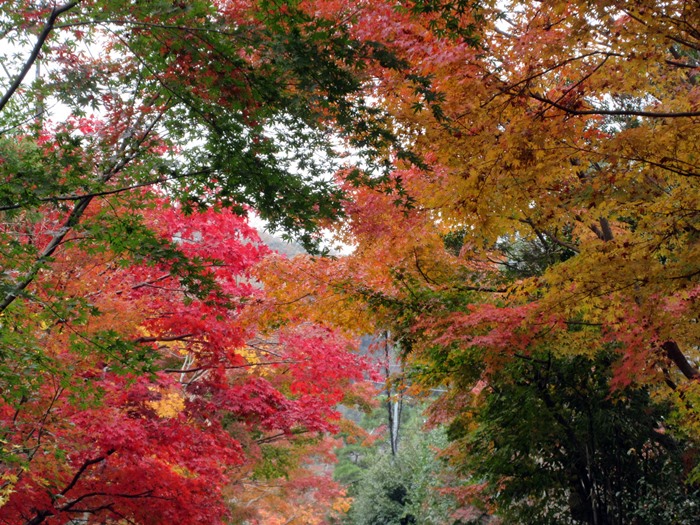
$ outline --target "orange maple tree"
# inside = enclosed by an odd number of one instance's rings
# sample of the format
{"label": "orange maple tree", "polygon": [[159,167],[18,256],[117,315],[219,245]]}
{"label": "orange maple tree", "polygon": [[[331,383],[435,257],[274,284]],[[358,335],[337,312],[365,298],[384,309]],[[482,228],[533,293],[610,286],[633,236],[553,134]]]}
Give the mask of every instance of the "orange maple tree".
{"label": "orange maple tree", "polygon": [[[284,269],[299,282],[299,291],[279,289],[289,309],[310,309],[348,326],[334,305],[340,300],[373,321],[375,329],[390,329],[417,373],[412,376],[417,384],[450,386],[440,421],[447,422],[473,410],[472,400],[517,362],[535,359],[592,359],[612,351],[610,388],[622,392],[629,388],[650,391],[674,405],[673,425],[677,436],[697,436],[700,381],[697,340],[700,215],[698,209],[698,121],[700,114],[698,11],[685,2],[454,2],[406,2],[399,11],[387,2],[354,11],[353,30],[363,38],[384,42],[404,64],[403,70],[375,68],[372,87],[379,106],[391,115],[399,134],[422,159],[422,166],[393,157],[395,183],[404,193],[387,195],[381,189],[357,188],[346,208],[349,219],[339,233],[356,250],[337,261],[301,261]],[[696,465],[691,452],[687,467]]]}
{"label": "orange maple tree", "polygon": [[[529,350],[549,340],[561,355],[589,353],[613,344],[621,351],[613,384],[668,384],[686,402],[695,396],[700,375],[696,362],[698,295],[697,124],[699,113],[697,12],[684,2],[654,3],[601,2],[557,3],[431,3],[418,1],[397,12],[382,2],[355,13],[354,31],[363,38],[385,42],[404,64],[404,70],[375,68],[377,102],[395,119],[397,128],[425,163],[416,167],[396,158],[394,178],[405,194],[397,196],[409,209],[392,209],[393,199],[378,191],[358,189],[347,208],[350,219],[344,234],[357,245],[355,253],[338,267],[352,268],[342,279],[356,292],[400,294],[400,283],[412,278],[429,289],[472,292],[474,305],[439,320],[440,341],[485,348],[487,359]],[[542,252],[539,266],[527,268],[503,245],[535,245]],[[451,257],[441,246],[440,235],[458,242]]]}

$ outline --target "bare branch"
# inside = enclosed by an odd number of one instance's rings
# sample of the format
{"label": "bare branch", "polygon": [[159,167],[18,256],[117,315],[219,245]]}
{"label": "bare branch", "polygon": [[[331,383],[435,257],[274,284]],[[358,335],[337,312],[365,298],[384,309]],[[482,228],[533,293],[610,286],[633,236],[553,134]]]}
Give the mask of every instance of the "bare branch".
{"label": "bare branch", "polygon": [[93,459],[87,460],[83,463],[74,476],[71,481],[58,495],[64,496],[71,490],[72,490],[86,470],[91,466],[102,462],[105,460],[117,450],[115,449],[109,449],[104,455]]}
{"label": "bare branch", "polygon": [[186,334],[170,336],[142,337],[133,340],[134,343],[159,342],[179,341],[187,339],[195,335],[194,333],[188,333]]}
{"label": "bare branch", "polygon": [[166,368],[161,370],[162,372],[171,373],[193,373],[205,370],[220,368],[227,370],[239,369],[280,364],[292,364],[300,362],[296,360],[281,360],[279,361],[275,361],[255,363],[250,363],[243,365],[228,366],[218,367],[214,365],[207,365],[193,368],[185,369]]}

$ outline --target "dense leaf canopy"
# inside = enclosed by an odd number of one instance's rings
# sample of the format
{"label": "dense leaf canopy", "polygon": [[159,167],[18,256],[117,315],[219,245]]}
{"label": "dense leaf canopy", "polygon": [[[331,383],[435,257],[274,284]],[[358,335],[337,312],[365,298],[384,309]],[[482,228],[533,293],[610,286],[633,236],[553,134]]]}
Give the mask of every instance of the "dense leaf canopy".
{"label": "dense leaf canopy", "polygon": [[[691,523],[700,426],[699,315],[700,10],[692,2],[600,0],[570,2],[427,0],[358,3],[345,0],[142,2],[81,0],[58,3],[9,0],[0,4],[3,78],[0,85],[0,378],[1,452],[0,519],[8,523],[61,523],[84,516],[93,522],[216,523],[224,520],[311,523],[314,504],[347,508],[342,489],[312,472],[313,458],[329,458],[329,443],[319,436],[335,428],[335,403],[368,400],[360,383],[368,362],[350,353],[347,337],[379,331],[391,334],[407,372],[404,381],[410,395],[444,393],[430,414],[434,424],[448,424],[454,444],[446,453],[465,477],[461,501],[517,522],[654,523],[666,498],[668,519]],[[319,227],[328,227],[354,250],[342,258],[269,256],[243,217],[250,210],[309,245],[319,244]],[[538,487],[552,496],[551,504],[536,499]]]}

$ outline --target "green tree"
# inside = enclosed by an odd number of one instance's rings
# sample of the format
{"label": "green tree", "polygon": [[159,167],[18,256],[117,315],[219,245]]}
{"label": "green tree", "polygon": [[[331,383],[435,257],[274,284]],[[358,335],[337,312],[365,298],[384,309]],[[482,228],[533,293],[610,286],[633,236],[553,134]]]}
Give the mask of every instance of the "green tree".
{"label": "green tree", "polygon": [[546,353],[514,361],[475,398],[471,410],[465,410],[449,425],[448,436],[457,443],[459,452],[456,463],[463,474],[484,485],[482,501],[494,506],[506,522],[532,525],[581,523],[601,525],[651,525],[660,523],[695,524],[700,497],[697,487],[685,484],[683,456],[692,452],[687,441],[671,436],[666,427],[670,409],[667,404],[655,402],[648,390],[630,388],[610,393],[610,366],[615,356],[609,353],[592,358],[580,357],[556,359]]}
{"label": "green tree", "polygon": [[[339,450],[341,460],[334,474],[337,480],[351,483],[349,495],[353,497],[353,503],[346,520],[349,525],[407,525],[411,524],[428,525],[439,525],[453,522],[450,517],[456,508],[454,499],[439,490],[446,487],[449,477],[447,464],[437,456],[439,452],[447,443],[444,432],[439,430],[427,431],[422,428],[423,419],[420,415],[421,407],[414,403],[407,404],[409,414],[402,430],[401,444],[395,454],[387,440],[378,440],[371,449],[352,446]],[[385,416],[380,409],[376,414]]]}

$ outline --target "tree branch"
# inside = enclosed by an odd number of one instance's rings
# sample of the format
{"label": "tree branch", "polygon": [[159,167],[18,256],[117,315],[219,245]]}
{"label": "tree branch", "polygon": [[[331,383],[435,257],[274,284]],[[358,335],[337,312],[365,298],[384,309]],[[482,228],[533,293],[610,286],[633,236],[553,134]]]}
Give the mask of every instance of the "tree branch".
{"label": "tree branch", "polygon": [[195,335],[194,333],[188,333],[186,334],[171,336],[142,337],[133,340],[134,343],[159,342],[178,341],[184,340]]}
{"label": "tree branch", "polygon": [[[55,502],[58,497],[63,497],[71,490],[75,487],[81,477],[89,467],[105,460],[117,450],[115,449],[109,449],[104,455],[97,458],[86,460],[77,471],[67,486],[60,493],[51,495],[52,502]],[[35,516],[25,522],[25,525],[37,525],[44,522],[49,517],[54,516],[56,511],[63,511],[68,509],[87,496],[84,495],[61,508],[56,508],[40,510],[36,510]]]}
{"label": "tree branch", "polygon": [[65,496],[76,485],[80,478],[87,469],[88,468],[93,465],[101,462],[105,460],[117,450],[113,448],[108,450],[104,455],[93,459],[87,460],[83,463],[74,476],[71,481],[58,495]]}
{"label": "tree branch", "polygon": [[696,117],[700,116],[700,111],[678,112],[655,112],[635,110],[605,110],[601,109],[583,110],[578,110],[568,106],[549,99],[530,90],[527,95],[543,103],[547,104],[563,111],[571,115],[583,116],[588,115],[632,116],[636,116],[652,118],[681,118]]}
{"label": "tree branch", "polygon": [[[249,363],[244,365],[226,366],[222,367],[223,369],[228,370],[248,368],[260,366],[266,366],[278,364],[292,364],[300,362],[296,360],[281,360],[279,361],[275,361],[255,363]],[[166,368],[161,370],[162,372],[169,373],[192,373],[211,369],[220,368],[214,365],[202,365],[204,366],[186,369]]]}
{"label": "tree branch", "polygon": [[505,293],[509,291],[509,287],[498,288],[482,286],[462,285],[457,285],[453,288],[460,291],[471,291],[491,293]]}
{"label": "tree branch", "polygon": [[563,241],[556,236],[548,232],[539,230],[532,220],[528,218],[529,219],[515,219],[521,222],[530,226],[535,233],[539,237],[542,235],[546,236],[546,239],[551,241],[558,245],[575,253],[580,253],[580,249],[576,246],[570,243]]}
{"label": "tree branch", "polygon": [[2,313],[27,287],[34,279],[44,264],[51,256],[74,226],[77,225],[88,206],[92,200],[92,197],[84,197],[77,202],[59,230],[54,234],[51,240],[46,246],[29,270],[20,281],[16,283],[0,302],[0,313]]}
{"label": "tree branch", "polygon": [[[173,175],[169,177],[163,177],[127,186],[120,187],[107,190],[77,195],[61,195],[50,197],[39,198],[37,202],[47,202],[76,201],[88,197],[99,197],[112,195],[144,187],[152,186],[199,175],[211,174],[213,171],[210,167],[196,171]],[[5,211],[18,209],[22,207],[22,204],[10,204],[12,205],[1,206],[0,211]]]}
{"label": "tree branch", "polygon": [[[63,224],[54,235],[31,267],[11,289],[0,302],[0,314],[16,300],[19,295],[31,284],[41,269],[69,233],[79,222],[95,196],[88,195],[79,198]],[[105,183],[119,173],[133,160],[138,156],[140,150],[138,149],[131,153],[127,152],[131,143],[131,139],[134,129],[133,127],[122,134],[121,145],[118,153],[111,158],[99,177],[100,182]],[[142,145],[153,130],[156,124],[163,116],[162,111],[146,128],[138,139],[134,141],[137,148]]]}
{"label": "tree branch", "polygon": [[0,101],[0,111],[2,111],[19,87],[27,74],[36,61],[43,46],[53,29],[57,19],[61,15],[79,4],[80,0],[77,0],[63,5],[54,7],[42,31],[39,36],[35,45],[30,55],[19,74],[15,78],[5,94]]}
{"label": "tree branch", "polygon": [[434,280],[429,277],[423,270],[420,265],[420,263],[416,249],[414,247],[413,252],[415,263],[415,265],[418,271],[425,281],[430,284],[434,284],[437,285],[438,283]]}
{"label": "tree branch", "polygon": [[599,221],[603,235],[602,240],[607,242],[608,241],[612,241],[614,237],[609,222],[607,218],[601,217]]}
{"label": "tree branch", "polygon": [[663,343],[661,347],[666,353],[667,357],[676,365],[686,378],[697,381],[700,381],[700,370],[688,361],[676,342],[672,340],[670,340]]}

